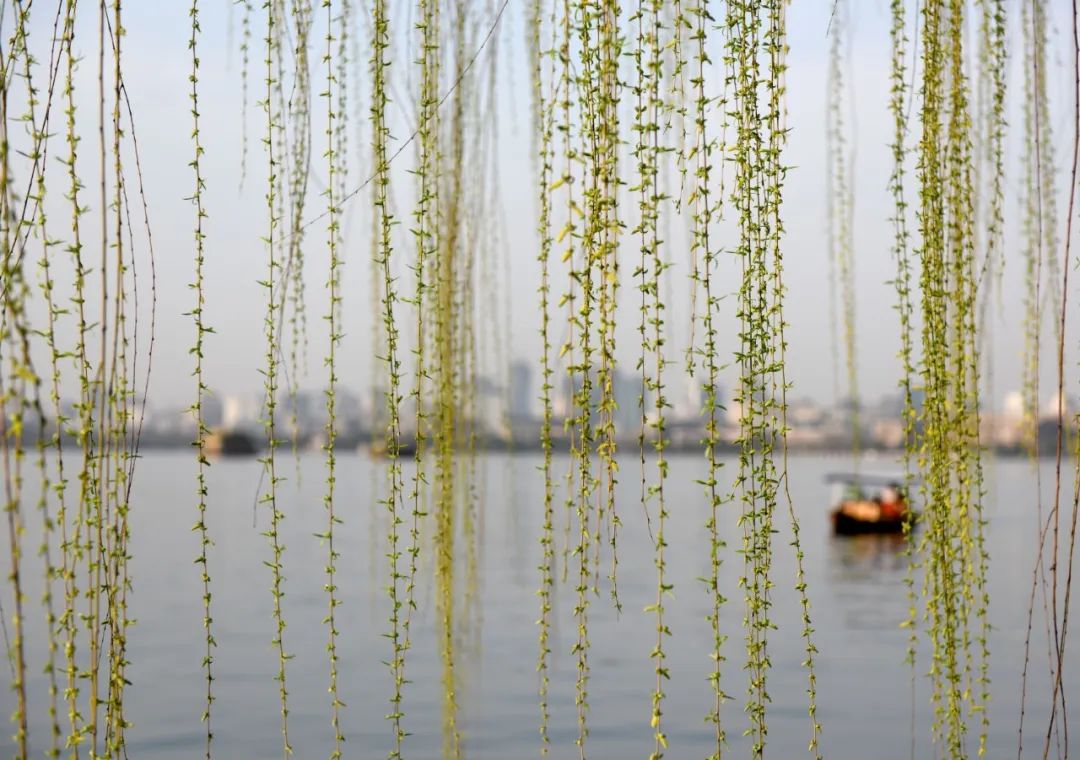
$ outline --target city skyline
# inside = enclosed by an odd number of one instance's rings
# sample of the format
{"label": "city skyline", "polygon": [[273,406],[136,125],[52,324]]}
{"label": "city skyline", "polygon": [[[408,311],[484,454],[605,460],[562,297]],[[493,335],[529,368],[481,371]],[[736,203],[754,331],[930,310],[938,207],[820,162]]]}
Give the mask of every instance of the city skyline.
{"label": "city skyline", "polygon": [[[807,396],[790,395],[788,402],[788,441],[794,450],[853,451],[852,420],[859,419],[861,446],[866,449],[901,450],[904,439],[902,393],[896,392],[861,401],[856,415],[849,398],[826,404]],[[515,361],[505,376],[514,382],[508,389],[489,377],[476,378],[476,430],[487,446],[507,442],[527,450],[540,446],[539,368],[526,361]],[[1042,455],[1052,454],[1057,425],[1057,394],[1042,397],[1034,419],[1025,413],[1023,393],[1016,389],[1003,394],[1003,403],[993,407],[984,401],[981,424],[983,444],[1008,452],[1025,451],[1025,436],[1035,429]],[[338,432],[349,442],[364,444],[377,438],[385,419],[385,392],[378,389],[357,390],[346,385],[338,387],[335,401]],[[210,429],[242,432],[257,439],[262,435],[265,410],[262,392],[254,390],[244,393],[209,393],[204,397],[203,418]],[[295,435],[317,447],[325,440],[326,414],[324,390],[306,388],[293,394],[283,388],[279,394],[277,415],[285,440]],[[670,446],[696,451],[705,433],[705,391],[688,377],[680,398],[669,396],[670,407],[665,413]],[[613,373],[616,437],[624,447],[634,445],[642,431],[641,377],[623,370]],[[141,419],[148,445],[187,445],[195,429],[190,409],[150,403]],[[572,401],[574,391],[568,375],[552,384],[553,438],[563,447],[563,421],[575,413]],[[738,436],[739,406],[722,386],[716,388],[719,440],[731,446]],[[402,435],[415,435],[415,408],[411,397],[403,400]],[[1080,408],[1078,399],[1067,395],[1064,409],[1067,429],[1073,429],[1072,415]],[[646,435],[655,419],[655,409],[646,409]],[[920,395],[917,391],[914,403],[918,409]]]}

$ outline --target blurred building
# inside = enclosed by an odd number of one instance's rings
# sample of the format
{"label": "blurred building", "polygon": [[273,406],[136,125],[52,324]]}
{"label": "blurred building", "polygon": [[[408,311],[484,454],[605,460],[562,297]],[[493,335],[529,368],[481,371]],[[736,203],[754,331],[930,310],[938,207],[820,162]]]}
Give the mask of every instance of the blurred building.
{"label": "blurred building", "polygon": [[536,392],[533,387],[533,365],[529,362],[518,360],[511,363],[509,373],[509,413],[512,420],[527,420],[534,416],[534,404]]}
{"label": "blurred building", "polygon": [[238,430],[251,431],[260,426],[263,409],[263,402],[261,394],[247,393],[249,394],[232,394],[224,396],[221,401],[222,405],[222,411],[221,426],[228,430]]}

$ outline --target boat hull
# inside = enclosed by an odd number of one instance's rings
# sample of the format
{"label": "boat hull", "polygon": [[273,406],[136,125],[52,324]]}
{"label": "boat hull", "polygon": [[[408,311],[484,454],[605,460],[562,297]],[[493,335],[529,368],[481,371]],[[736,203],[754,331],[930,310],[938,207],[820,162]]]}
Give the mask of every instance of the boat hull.
{"label": "boat hull", "polygon": [[254,439],[248,434],[238,431],[214,431],[205,438],[205,449],[207,454],[213,456],[251,456],[257,454],[258,450]]}
{"label": "boat hull", "polygon": [[907,518],[903,517],[892,519],[862,520],[845,513],[839,509],[832,511],[832,521],[835,534],[840,535],[889,534],[898,534],[903,533]]}

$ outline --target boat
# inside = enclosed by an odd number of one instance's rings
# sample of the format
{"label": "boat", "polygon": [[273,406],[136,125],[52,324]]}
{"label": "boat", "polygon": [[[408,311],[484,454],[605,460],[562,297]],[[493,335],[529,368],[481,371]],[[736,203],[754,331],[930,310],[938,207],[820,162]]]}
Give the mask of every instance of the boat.
{"label": "boat", "polygon": [[253,437],[241,431],[233,430],[215,429],[206,436],[204,445],[207,455],[214,456],[249,456],[257,453],[257,447]]}
{"label": "boat", "polygon": [[[371,457],[377,459],[387,458],[389,455],[389,448],[385,439],[376,439],[360,445],[365,448]],[[415,455],[417,450],[415,440],[410,438],[399,440],[397,448],[397,459],[411,458]]]}
{"label": "boat", "polygon": [[835,505],[830,515],[834,533],[840,535],[889,534],[902,534],[917,524],[919,513],[910,506],[900,482],[904,478],[891,475],[872,475],[848,473],[830,473],[825,479],[839,491],[832,500]]}

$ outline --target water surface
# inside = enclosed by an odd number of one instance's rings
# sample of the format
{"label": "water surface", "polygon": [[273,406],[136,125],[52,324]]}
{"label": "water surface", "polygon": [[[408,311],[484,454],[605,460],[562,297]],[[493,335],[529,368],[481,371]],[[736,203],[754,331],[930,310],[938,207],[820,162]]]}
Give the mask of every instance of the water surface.
{"label": "water surface", "polygon": [[[807,580],[811,594],[823,752],[829,758],[909,758],[912,754],[912,688],[915,700],[915,757],[932,757],[925,640],[916,670],[905,664],[906,564],[901,543],[887,537],[835,538],[830,534],[824,473],[849,467],[844,459],[798,456],[790,462],[790,484],[801,523]],[[537,596],[543,481],[538,456],[486,454],[477,461],[483,502],[475,606],[459,609],[460,720],[468,758],[501,759],[538,755]],[[202,602],[198,568],[193,466],[189,452],[151,452],[138,464],[132,516],[132,614],[139,622],[130,630],[129,757],[191,759],[203,750]],[[225,759],[280,757],[280,727],[271,605],[267,506],[254,504],[262,466],[254,460],[216,460],[209,472],[215,650],[214,754]],[[385,466],[358,453],[339,457],[338,586],[339,674],[347,757],[384,757],[390,748],[388,642],[386,514],[376,500],[386,491]],[[644,610],[656,594],[652,547],[638,498],[640,483],[636,456],[622,461],[619,594],[624,608],[617,616],[604,587],[591,604],[588,756],[598,759],[646,756],[652,743],[649,722],[655,623]],[[323,458],[310,452],[295,467],[287,454],[282,456],[286,597],[290,739],[297,758],[325,758],[330,752],[325,576],[326,548],[314,534],[325,531]],[[711,751],[712,731],[704,719],[711,706],[709,598],[700,578],[710,571],[701,457],[674,457],[666,492],[672,515],[668,531],[668,571],[676,587],[666,609],[672,636],[667,646],[671,674],[664,714],[672,758],[705,757]],[[992,704],[989,757],[1016,757],[1026,617],[1036,541],[1036,479],[1030,463],[1007,459],[988,466],[987,543],[990,554]],[[773,570],[775,630],[770,639],[769,756],[786,758],[805,753],[809,737],[803,643],[788,519],[779,514]],[[404,706],[408,758],[437,758],[441,748],[441,670],[434,636],[431,567],[421,568]],[[724,718],[731,757],[746,757],[745,681],[737,505],[726,505],[721,529],[728,542],[722,574],[725,608]],[[576,757],[573,582],[556,585],[551,694],[553,757]],[[1040,756],[1049,703],[1045,628],[1035,623],[1024,753]],[[28,639],[34,664],[32,730],[40,753],[46,736],[43,620],[31,603]],[[1071,652],[1064,677],[1072,714],[1080,668]],[[1051,502],[1052,466],[1042,466],[1044,505]],[[0,692],[0,713],[14,711],[13,693]],[[36,546],[37,518],[32,516],[27,546]],[[869,465],[872,469],[898,471],[889,461]],[[36,603],[41,588],[33,587],[26,598]],[[7,730],[0,751],[12,752]],[[569,462],[555,458],[560,475]]]}

